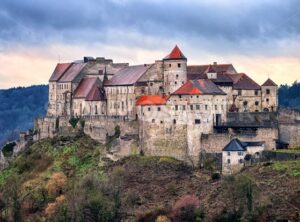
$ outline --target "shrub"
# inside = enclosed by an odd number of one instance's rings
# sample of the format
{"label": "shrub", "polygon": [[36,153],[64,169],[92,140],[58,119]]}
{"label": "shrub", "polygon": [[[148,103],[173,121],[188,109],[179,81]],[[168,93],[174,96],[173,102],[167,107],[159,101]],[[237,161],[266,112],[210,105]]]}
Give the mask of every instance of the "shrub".
{"label": "shrub", "polygon": [[168,217],[164,215],[161,215],[157,217],[155,221],[156,222],[171,222],[171,221]]}
{"label": "shrub", "polygon": [[14,142],[10,142],[12,143],[7,143],[2,149],[3,155],[6,157],[11,157],[13,153],[14,148],[16,145],[16,143]]}
{"label": "shrub", "polygon": [[45,213],[48,220],[51,221],[69,221],[68,214],[67,206],[66,203],[66,199],[64,195],[62,195],[56,198],[54,203],[48,203],[46,210],[45,208]]}
{"label": "shrub", "polygon": [[211,179],[214,181],[219,180],[221,178],[220,173],[216,172],[211,175]]}
{"label": "shrub", "polygon": [[204,218],[204,214],[200,208],[200,202],[198,198],[194,195],[185,195],[187,196],[183,196],[176,201],[173,208],[172,209],[172,213],[171,213],[173,221],[176,222],[176,221],[181,222],[185,221],[189,222],[200,221]]}
{"label": "shrub", "polygon": [[75,129],[76,126],[79,120],[79,118],[71,117],[69,121],[69,122],[74,129]]}
{"label": "shrub", "polygon": [[67,179],[64,173],[62,172],[57,172],[59,173],[54,173],[49,180],[47,184],[47,190],[49,194],[50,195],[55,196],[59,194],[62,194],[64,189],[65,189],[66,185]]}

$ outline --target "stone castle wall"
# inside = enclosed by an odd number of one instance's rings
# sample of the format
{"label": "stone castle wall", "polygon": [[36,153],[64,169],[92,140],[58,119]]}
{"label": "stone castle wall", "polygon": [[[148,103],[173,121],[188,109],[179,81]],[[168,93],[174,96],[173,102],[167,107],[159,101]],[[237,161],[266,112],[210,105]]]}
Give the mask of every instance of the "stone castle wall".
{"label": "stone castle wall", "polygon": [[300,110],[282,109],[280,109],[279,112],[279,137],[280,141],[287,143],[288,143],[291,148],[300,146],[300,136],[299,138],[300,132]]}

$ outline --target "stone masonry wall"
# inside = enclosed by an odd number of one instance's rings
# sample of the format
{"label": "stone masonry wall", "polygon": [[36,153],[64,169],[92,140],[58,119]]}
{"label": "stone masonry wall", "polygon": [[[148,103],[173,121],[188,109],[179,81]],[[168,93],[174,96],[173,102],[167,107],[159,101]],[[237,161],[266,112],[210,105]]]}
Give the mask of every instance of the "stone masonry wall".
{"label": "stone masonry wall", "polygon": [[289,147],[296,147],[300,146],[300,110],[283,109],[279,109],[279,137],[280,141],[284,142],[289,144]]}

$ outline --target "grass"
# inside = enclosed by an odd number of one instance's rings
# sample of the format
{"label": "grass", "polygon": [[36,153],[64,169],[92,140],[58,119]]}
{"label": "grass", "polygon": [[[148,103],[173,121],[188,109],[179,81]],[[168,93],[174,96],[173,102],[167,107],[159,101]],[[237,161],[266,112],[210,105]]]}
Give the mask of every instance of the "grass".
{"label": "grass", "polygon": [[275,162],[272,166],[273,169],[278,171],[285,172],[289,175],[295,177],[300,176],[300,160],[289,160],[287,161],[279,161]]}
{"label": "grass", "polygon": [[300,154],[300,149],[280,149],[278,150],[274,150],[274,152],[283,153],[298,154]]}

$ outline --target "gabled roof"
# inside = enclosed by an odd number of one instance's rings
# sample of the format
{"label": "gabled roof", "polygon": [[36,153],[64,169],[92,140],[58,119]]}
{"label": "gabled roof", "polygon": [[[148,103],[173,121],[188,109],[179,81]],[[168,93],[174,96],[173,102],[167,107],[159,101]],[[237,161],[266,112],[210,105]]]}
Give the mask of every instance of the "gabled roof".
{"label": "gabled roof", "polygon": [[83,78],[76,89],[74,93],[74,98],[77,99],[81,98],[86,99],[86,98],[89,94],[95,85],[100,82],[99,78],[97,77],[87,77]]}
{"label": "gabled roof", "polygon": [[129,66],[120,70],[109,80],[105,82],[105,86],[113,86],[130,85],[134,85],[146,72],[149,68],[151,66],[147,65],[137,65],[135,66]]}
{"label": "gabled roof", "polygon": [[246,151],[246,146],[243,145],[239,139],[232,139],[229,144],[228,144],[224,147],[223,151]]}
{"label": "gabled roof", "polygon": [[274,81],[269,78],[267,80],[262,86],[278,86]]}
{"label": "gabled roof", "polygon": [[59,80],[59,82],[69,82],[73,81],[84,67],[85,67],[86,63],[72,63],[72,65],[64,72],[62,76]]}
{"label": "gabled roof", "polygon": [[234,82],[233,87],[233,89],[240,90],[260,90],[261,88],[259,84],[258,84],[248,76],[246,74],[242,73],[237,73],[239,74],[232,74],[228,75],[233,81]]}
{"label": "gabled roof", "polygon": [[71,65],[71,63],[58,63],[56,66],[56,67],[49,80],[49,82],[54,82],[59,80],[64,73]]}
{"label": "gabled roof", "polygon": [[172,95],[227,95],[223,91],[210,80],[208,79],[201,79],[197,80],[188,80],[188,82],[187,82],[174,92],[170,94]]}
{"label": "gabled roof", "polygon": [[141,105],[139,106],[146,105],[165,105],[168,98],[169,97],[164,96],[154,95],[144,95],[146,96],[142,96],[137,100],[136,104],[137,106]]}
{"label": "gabled roof", "polygon": [[168,55],[162,60],[187,60],[187,59],[181,51],[177,45],[176,45],[169,55]]}
{"label": "gabled roof", "polygon": [[209,71],[213,71],[217,73],[217,74],[221,74],[226,73],[232,70],[232,68],[235,73],[235,70],[232,64],[210,64],[206,65],[195,65],[187,66],[187,75],[188,79],[194,80],[197,79],[207,79],[207,75],[206,75]]}
{"label": "gabled roof", "polygon": [[96,83],[97,84],[94,84],[92,88],[88,94],[85,100],[88,101],[102,101],[106,99],[105,90],[102,88]]}

